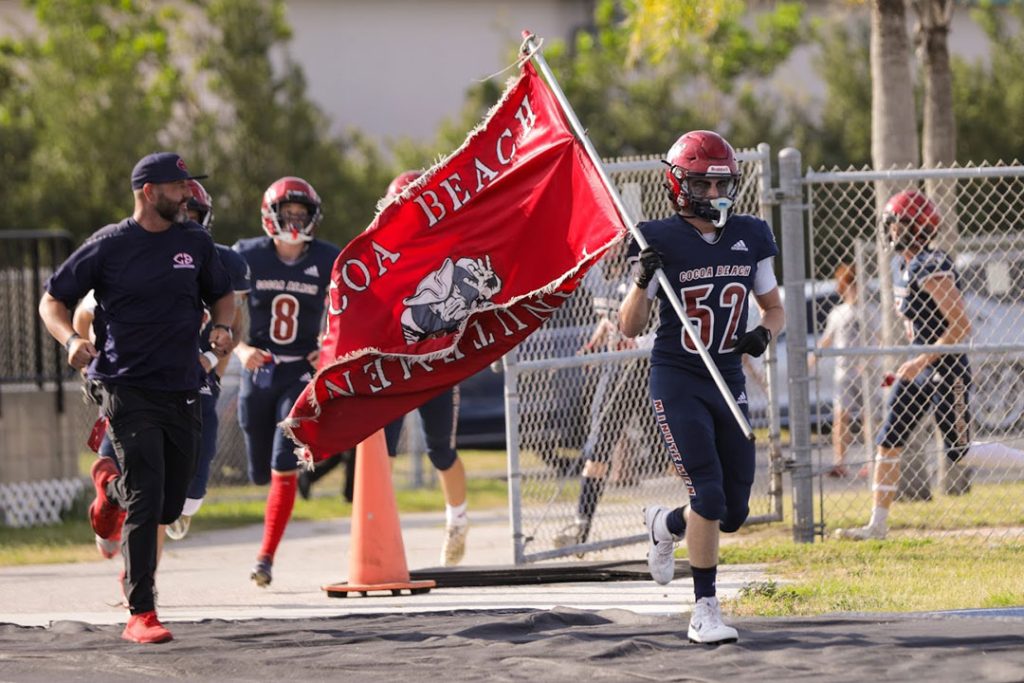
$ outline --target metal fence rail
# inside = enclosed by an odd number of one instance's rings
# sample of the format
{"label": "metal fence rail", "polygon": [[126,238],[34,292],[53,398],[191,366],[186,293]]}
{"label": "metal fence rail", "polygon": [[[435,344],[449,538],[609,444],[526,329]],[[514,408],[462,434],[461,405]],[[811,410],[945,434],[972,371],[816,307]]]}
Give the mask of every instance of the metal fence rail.
{"label": "metal fence rail", "polygon": [[70,254],[73,242],[70,233],[60,231],[0,230],[0,385],[30,382],[41,388],[45,382],[52,382],[57,386],[56,399],[58,412],[63,410],[63,394],[60,380],[72,375],[71,370],[63,361],[60,348],[47,333],[37,312],[45,281],[62,261]]}

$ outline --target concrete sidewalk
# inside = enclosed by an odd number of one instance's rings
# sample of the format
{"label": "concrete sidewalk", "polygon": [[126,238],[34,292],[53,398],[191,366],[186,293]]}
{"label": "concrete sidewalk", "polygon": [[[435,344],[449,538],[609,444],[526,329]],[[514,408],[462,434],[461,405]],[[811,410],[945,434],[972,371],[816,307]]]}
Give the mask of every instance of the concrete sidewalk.
{"label": "concrete sidewalk", "polygon": [[[349,519],[322,522],[292,522],[275,558],[273,585],[262,590],[248,579],[262,535],[261,526],[194,534],[179,542],[167,541],[158,575],[159,611],[162,621],[176,621],[310,618],[355,614],[520,608],[549,609],[558,605],[590,610],[618,608],[649,614],[672,614],[690,610],[693,600],[691,580],[679,579],[664,587],[650,581],[585,582],[513,586],[436,588],[427,594],[415,595],[330,598],[321,589],[322,585],[343,581],[348,573]],[[69,620],[102,625],[122,623],[127,619],[117,578],[124,562],[119,558],[74,564],[24,566],[0,568],[0,622],[44,627],[54,621]],[[464,566],[513,566],[508,516],[499,512],[472,512]],[[437,567],[444,530],[443,513],[403,515],[402,524],[407,562],[410,570]],[[719,596],[731,598],[747,583],[765,579],[759,567],[721,567],[719,571]],[[643,561],[647,547],[633,546],[627,556]]]}

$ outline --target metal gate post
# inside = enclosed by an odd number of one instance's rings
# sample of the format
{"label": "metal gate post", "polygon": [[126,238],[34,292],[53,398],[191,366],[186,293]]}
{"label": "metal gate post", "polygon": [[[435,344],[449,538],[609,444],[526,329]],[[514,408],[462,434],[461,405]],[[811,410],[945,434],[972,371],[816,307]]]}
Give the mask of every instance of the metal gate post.
{"label": "metal gate post", "polygon": [[809,377],[807,357],[807,325],[804,287],[806,279],[805,252],[804,206],[801,173],[801,155],[798,149],[786,148],[779,153],[779,170],[781,194],[780,208],[787,336],[790,441],[793,460],[791,474],[793,502],[793,537],[795,542],[814,542],[812,454],[810,432]]}
{"label": "metal gate post", "polygon": [[503,357],[506,434],[507,464],[509,499],[509,515],[514,565],[525,565],[525,545],[522,530],[522,481],[519,448],[520,439],[519,430],[519,407],[517,350],[513,348]]}

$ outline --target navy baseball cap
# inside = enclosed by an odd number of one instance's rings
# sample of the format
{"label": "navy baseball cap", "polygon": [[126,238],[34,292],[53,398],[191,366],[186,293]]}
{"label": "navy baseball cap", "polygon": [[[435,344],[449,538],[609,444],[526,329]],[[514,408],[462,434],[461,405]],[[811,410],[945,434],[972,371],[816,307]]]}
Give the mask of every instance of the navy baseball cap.
{"label": "navy baseball cap", "polygon": [[182,158],[177,154],[169,152],[150,153],[137,162],[132,172],[131,181],[133,190],[141,189],[145,183],[166,183],[192,179],[203,179],[209,177],[205,175],[190,175]]}

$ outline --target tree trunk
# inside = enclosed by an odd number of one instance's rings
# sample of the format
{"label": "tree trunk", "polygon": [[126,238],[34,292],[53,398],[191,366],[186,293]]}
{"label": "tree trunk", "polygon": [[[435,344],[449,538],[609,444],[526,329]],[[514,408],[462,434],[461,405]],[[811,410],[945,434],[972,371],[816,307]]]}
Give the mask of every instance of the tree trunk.
{"label": "tree trunk", "polygon": [[[948,38],[953,10],[953,0],[913,0],[918,19],[915,40],[923,69],[924,91],[923,116],[923,164],[929,167],[948,167],[956,161],[956,132]],[[943,219],[943,225],[934,242],[941,249],[951,252],[958,238],[958,223],[956,213],[956,182],[933,179],[926,181],[926,192],[939,208]]]}
{"label": "tree trunk", "polygon": [[[906,12],[903,0],[871,0],[871,28],[870,51],[872,86],[872,160],[875,169],[881,170],[913,166],[918,163],[918,142],[915,106],[910,66],[910,49],[906,28]],[[888,346],[898,343],[894,314],[890,252],[887,247],[888,237],[879,225],[876,235],[878,271],[881,282],[881,297],[883,312],[883,343]],[[891,182],[880,181],[875,184],[876,216],[881,217],[882,209],[889,196],[904,188]]]}

